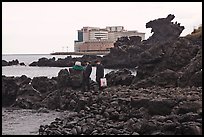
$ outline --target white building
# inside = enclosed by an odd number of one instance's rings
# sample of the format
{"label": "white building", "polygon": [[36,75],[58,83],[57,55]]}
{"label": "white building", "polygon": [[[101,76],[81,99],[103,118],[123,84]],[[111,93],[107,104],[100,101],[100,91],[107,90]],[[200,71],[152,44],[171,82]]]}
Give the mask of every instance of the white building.
{"label": "white building", "polygon": [[108,30],[102,29],[94,29],[90,31],[89,34],[89,40],[108,40]]}
{"label": "white building", "polygon": [[[143,41],[145,38],[145,33],[143,33],[136,31],[130,31],[124,30],[124,27],[122,26],[107,26],[106,28],[92,27],[84,27],[80,30],[78,30],[78,40],[76,41],[74,46],[75,52],[86,51],[108,51],[111,47],[115,46],[113,45],[116,40],[121,37],[128,36],[140,36]],[[101,47],[99,48],[97,50],[97,47]]]}

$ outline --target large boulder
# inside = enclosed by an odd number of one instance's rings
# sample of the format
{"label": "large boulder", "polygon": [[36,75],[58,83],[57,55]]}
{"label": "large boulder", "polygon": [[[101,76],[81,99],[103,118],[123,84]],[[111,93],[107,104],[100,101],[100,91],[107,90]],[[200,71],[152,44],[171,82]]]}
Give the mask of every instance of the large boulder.
{"label": "large boulder", "polygon": [[14,77],[10,77],[2,76],[2,106],[8,106],[12,105],[15,101],[17,96],[17,93],[19,89],[19,87],[16,83],[14,79]]}
{"label": "large boulder", "polygon": [[31,78],[30,78],[25,75],[23,75],[19,77],[15,77],[14,79],[16,83],[19,87],[24,87],[30,83],[31,82]]}
{"label": "large boulder", "polygon": [[71,86],[70,74],[68,70],[66,69],[61,69],[58,74],[57,81],[58,88],[64,88],[70,86]]}
{"label": "large boulder", "polygon": [[107,82],[108,86],[123,85],[129,85],[131,84],[133,79],[135,76],[133,76],[131,71],[127,69],[123,69],[116,71],[117,72],[112,71],[104,76],[107,78]]}
{"label": "large boulder", "polygon": [[18,92],[17,97],[15,103],[11,106],[18,107],[26,109],[37,109],[41,107],[41,104],[42,96],[40,92],[33,88],[31,84],[26,85],[25,87],[21,87]]}
{"label": "large boulder", "polygon": [[44,93],[48,93],[57,89],[57,81],[53,79],[48,78],[44,76],[40,76],[42,77],[34,77],[32,80],[31,85],[32,85],[34,89],[38,90],[39,92],[43,94]]}
{"label": "large boulder", "polygon": [[159,73],[158,73],[151,77],[149,77],[145,79],[139,80],[137,82],[137,77],[133,80],[134,86],[138,88],[142,88],[154,86],[169,87],[176,87],[178,83],[177,81],[179,77],[179,74],[172,70],[168,69],[163,71]]}
{"label": "large boulder", "polygon": [[161,99],[154,99],[149,101],[148,104],[148,113],[152,115],[167,115],[171,113],[173,108],[178,102],[177,102],[173,100],[164,98],[159,98]]}

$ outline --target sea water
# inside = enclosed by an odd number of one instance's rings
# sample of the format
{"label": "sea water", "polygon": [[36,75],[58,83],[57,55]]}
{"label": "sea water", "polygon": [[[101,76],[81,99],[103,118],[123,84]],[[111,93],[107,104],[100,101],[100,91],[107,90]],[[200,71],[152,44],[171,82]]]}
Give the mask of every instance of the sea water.
{"label": "sea water", "polygon": [[[41,58],[44,57],[49,59],[55,57],[56,59],[61,58],[63,59],[67,57],[69,55],[58,55],[40,54],[6,54],[2,55],[2,60],[11,61],[17,59],[18,59],[19,62],[24,62],[26,66],[15,65],[11,66],[2,66],[2,75],[9,76],[19,76],[26,75],[26,76],[31,78],[36,77],[45,76],[50,78],[55,77],[57,77],[58,74],[61,69],[67,69],[70,67],[45,67],[29,66],[32,62],[37,61]],[[92,67],[91,79],[95,81],[96,76],[96,67]],[[119,69],[104,69],[104,73],[106,74],[112,71],[116,71]],[[132,74],[135,75],[136,75],[136,71],[132,70]],[[75,56],[75,55],[71,57],[82,57],[79,55]]]}

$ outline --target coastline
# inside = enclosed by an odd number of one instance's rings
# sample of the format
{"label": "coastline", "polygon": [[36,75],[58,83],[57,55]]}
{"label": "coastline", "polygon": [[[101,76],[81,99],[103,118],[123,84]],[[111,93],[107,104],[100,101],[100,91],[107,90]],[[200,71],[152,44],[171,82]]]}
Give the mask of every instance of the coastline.
{"label": "coastline", "polygon": [[53,52],[55,53],[50,53],[50,55],[106,55],[111,52]]}

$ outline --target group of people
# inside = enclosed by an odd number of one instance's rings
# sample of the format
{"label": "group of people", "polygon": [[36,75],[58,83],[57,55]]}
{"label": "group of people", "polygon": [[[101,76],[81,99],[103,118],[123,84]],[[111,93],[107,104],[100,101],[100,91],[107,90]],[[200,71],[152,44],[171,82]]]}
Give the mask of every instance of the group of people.
{"label": "group of people", "polygon": [[[76,84],[76,88],[77,86],[81,86],[82,87],[82,91],[89,91],[90,89],[90,78],[91,80],[90,76],[92,71],[92,66],[90,62],[89,61],[85,61],[85,67],[82,66],[81,62],[77,61],[76,61],[74,66],[70,68],[69,69],[70,75],[72,78],[71,82],[73,83],[71,83],[74,87]],[[96,82],[98,83],[99,89],[100,90],[102,89],[100,81],[100,79],[104,77],[104,68],[100,61],[99,60],[95,62],[96,64]]]}

